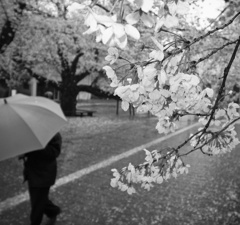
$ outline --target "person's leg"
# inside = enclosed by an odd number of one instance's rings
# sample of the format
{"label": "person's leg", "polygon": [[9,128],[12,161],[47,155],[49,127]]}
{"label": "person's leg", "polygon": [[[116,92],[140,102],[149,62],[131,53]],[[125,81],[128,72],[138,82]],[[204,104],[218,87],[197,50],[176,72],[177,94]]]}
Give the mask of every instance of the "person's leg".
{"label": "person's leg", "polygon": [[48,199],[49,188],[43,188],[33,187],[29,187],[29,191],[31,207],[31,213],[30,215],[31,225],[40,225],[43,217],[44,212]]}
{"label": "person's leg", "polygon": [[45,213],[48,218],[48,220],[46,224],[47,225],[54,225],[56,221],[57,217],[61,212],[61,208],[56,205],[48,198],[47,202],[45,206],[44,215]]}
{"label": "person's leg", "polygon": [[46,214],[49,218],[57,216],[59,213],[60,215],[61,210],[60,207],[59,207],[53,203],[50,199],[48,199],[46,204],[45,207],[44,214]]}

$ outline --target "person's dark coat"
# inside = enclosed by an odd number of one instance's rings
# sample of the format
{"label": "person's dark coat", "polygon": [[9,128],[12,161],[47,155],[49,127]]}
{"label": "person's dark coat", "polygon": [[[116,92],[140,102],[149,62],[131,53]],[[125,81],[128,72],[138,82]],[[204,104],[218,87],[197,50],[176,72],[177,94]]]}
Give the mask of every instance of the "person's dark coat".
{"label": "person's dark coat", "polygon": [[46,149],[30,152],[24,155],[25,162],[24,165],[24,179],[27,180],[30,187],[48,187],[52,186],[55,182],[57,173],[57,163],[56,158],[60,155],[61,149],[62,139],[60,133],[57,133],[50,141],[45,148]]}

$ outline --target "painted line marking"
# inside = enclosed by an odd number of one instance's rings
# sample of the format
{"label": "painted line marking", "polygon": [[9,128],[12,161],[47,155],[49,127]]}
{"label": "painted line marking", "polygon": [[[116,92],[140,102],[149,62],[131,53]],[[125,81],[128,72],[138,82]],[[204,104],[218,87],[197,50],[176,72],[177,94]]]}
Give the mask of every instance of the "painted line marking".
{"label": "painted line marking", "polygon": [[[118,155],[113,156],[103,161],[88,167],[82,169],[70,174],[58,179],[55,184],[52,188],[54,190],[59,187],[70,182],[77,180],[75,179],[79,179],[85,175],[89,174],[95,171],[106,167],[124,158],[126,158],[143,150],[144,149],[160,143],[179,134],[184,132],[197,126],[200,123],[196,123],[181,129],[177,131],[176,132],[163,137],[161,137],[152,141],[142,145],[129,150],[125,152]],[[25,192],[0,202],[0,214],[4,211],[14,207],[28,200],[29,200],[29,196],[27,191]]]}

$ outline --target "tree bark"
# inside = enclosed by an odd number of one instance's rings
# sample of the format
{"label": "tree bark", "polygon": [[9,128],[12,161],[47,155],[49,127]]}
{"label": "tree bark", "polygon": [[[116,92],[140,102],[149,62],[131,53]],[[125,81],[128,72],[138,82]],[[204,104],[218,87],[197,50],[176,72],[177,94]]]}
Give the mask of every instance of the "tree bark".
{"label": "tree bark", "polygon": [[76,100],[77,94],[75,94],[75,93],[68,90],[69,91],[63,91],[61,94],[61,107],[66,117],[67,116],[75,116],[76,110],[77,101]]}
{"label": "tree bark", "polygon": [[76,84],[72,78],[71,76],[65,76],[63,80],[62,81],[62,85],[60,91],[60,102],[61,102],[60,104],[63,111],[66,116],[74,116],[76,111],[77,100],[78,91],[76,88]]}

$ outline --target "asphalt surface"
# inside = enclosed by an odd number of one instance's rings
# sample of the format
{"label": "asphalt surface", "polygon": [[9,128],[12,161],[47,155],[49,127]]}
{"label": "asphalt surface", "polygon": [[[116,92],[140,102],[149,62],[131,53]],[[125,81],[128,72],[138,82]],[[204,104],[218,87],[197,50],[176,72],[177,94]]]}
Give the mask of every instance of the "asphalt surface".
{"label": "asphalt surface", "polygon": [[[51,192],[51,198],[61,207],[63,212],[58,218],[57,225],[157,225],[186,225],[191,224],[202,225],[225,225],[240,224],[240,179],[239,172],[240,146],[231,152],[220,157],[208,157],[197,152],[189,156],[185,159],[191,166],[188,175],[183,175],[155,187],[148,192],[137,187],[137,194],[131,196],[110,187],[110,181],[112,177],[111,168],[119,169],[131,162],[135,164],[142,162],[145,156],[143,151],[124,159],[120,160],[109,166],[98,169],[69,183],[62,185]],[[116,118],[114,106],[110,104],[102,108],[98,105],[91,105],[97,112],[94,117],[69,118],[69,126],[61,131],[64,138],[63,151],[59,159],[59,169],[58,178],[62,177],[100,162],[112,156],[116,155],[160,137],[154,127],[156,120],[146,115],[129,118],[129,114],[121,114]],[[0,162],[1,177],[0,184],[0,202],[26,191],[26,184],[22,184],[22,165],[16,158]],[[13,207],[2,211],[0,215],[0,225],[28,225],[30,208],[29,201],[25,201]],[[182,142],[195,129],[180,134],[150,148],[151,150],[170,145],[174,146]],[[187,122],[183,122],[182,126],[187,126]],[[239,134],[240,127],[236,126]]]}

